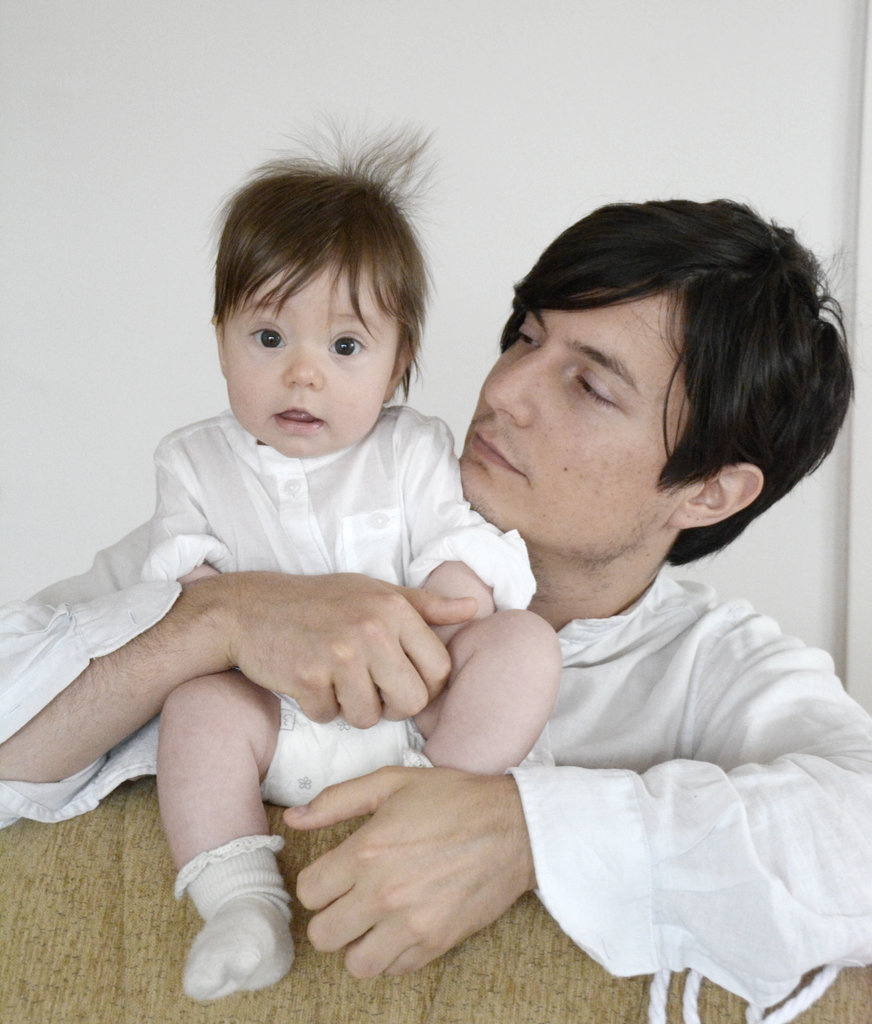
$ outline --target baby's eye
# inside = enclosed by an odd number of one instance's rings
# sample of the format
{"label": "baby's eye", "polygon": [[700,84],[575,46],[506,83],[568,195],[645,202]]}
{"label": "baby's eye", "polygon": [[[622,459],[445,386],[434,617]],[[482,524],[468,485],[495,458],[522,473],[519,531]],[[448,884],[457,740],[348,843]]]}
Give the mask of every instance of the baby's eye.
{"label": "baby's eye", "polygon": [[280,334],[274,330],[268,329],[263,329],[255,332],[255,337],[262,347],[270,349],[278,348],[283,346],[284,342]]}
{"label": "baby's eye", "polygon": [[362,347],[359,341],[350,337],[341,337],[335,341],[331,347],[331,351],[341,356],[350,356],[356,354]]}

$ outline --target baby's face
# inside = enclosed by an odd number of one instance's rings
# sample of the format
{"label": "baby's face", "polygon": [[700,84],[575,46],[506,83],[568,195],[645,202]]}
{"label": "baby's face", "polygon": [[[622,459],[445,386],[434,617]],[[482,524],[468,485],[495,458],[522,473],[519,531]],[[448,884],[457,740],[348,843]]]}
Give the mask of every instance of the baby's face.
{"label": "baby's face", "polygon": [[373,428],[384,402],[391,397],[405,368],[397,363],[399,332],[396,321],[379,310],[368,287],[360,287],[360,316],[355,312],[345,281],[326,270],[293,295],[279,308],[257,306],[260,295],[269,293],[271,281],[252,300],[217,326],[221,367],[227,382],[230,404],[236,418],[249,433],[286,456],[302,458],[336,452],[363,438]]}

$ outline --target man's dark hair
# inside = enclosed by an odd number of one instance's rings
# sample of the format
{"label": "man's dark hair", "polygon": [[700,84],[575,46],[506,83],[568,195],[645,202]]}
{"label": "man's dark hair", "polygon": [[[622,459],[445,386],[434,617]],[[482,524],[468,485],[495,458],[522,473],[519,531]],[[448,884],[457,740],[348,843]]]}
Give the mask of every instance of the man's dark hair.
{"label": "man's dark hair", "polygon": [[683,564],[719,550],[736,538],[753,519],[792,489],[806,475],[816,469],[831,450],[849,407],[853,385],[840,306],[829,293],[819,262],[788,229],[767,222],[747,206],[724,199],[706,203],[672,200],[601,207],[566,230],[545,250],[533,268],[516,287],[512,313],[502,334],[502,351],[514,343],[527,312],[596,308],[662,294],[670,300],[674,315],[672,342],[678,352],[672,391],[682,395],[684,427],[673,447],[663,429],[667,458],[658,483],[664,489],[707,480],[725,466],[746,461],[760,467],[765,478],[761,493],[750,506],[717,524],[681,531],[667,557],[669,564]]}

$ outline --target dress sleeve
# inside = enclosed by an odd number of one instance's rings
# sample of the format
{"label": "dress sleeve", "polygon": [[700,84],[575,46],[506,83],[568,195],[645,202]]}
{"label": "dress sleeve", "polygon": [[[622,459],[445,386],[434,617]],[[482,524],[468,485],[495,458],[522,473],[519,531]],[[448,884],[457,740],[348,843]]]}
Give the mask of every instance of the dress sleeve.
{"label": "dress sleeve", "polygon": [[90,572],[52,586],[28,601],[12,602],[0,608],[0,743],[29,721],[84,670],[90,660],[114,651],[163,617],[181,592],[177,583],[136,583],[145,531],[141,529],[98,556]]}
{"label": "dress sleeve", "polygon": [[690,756],[655,764],[644,772],[573,767],[515,769],[533,849],[540,899],[573,940],[616,976],[691,968],[750,1001],[767,1007],[791,993],[805,972],[824,964],[856,965],[872,961],[872,720],[844,691],[827,656],[784,637],[759,616],[755,622],[736,623],[696,665],[697,684],[690,687],[687,713],[692,716]]}
{"label": "dress sleeve", "polygon": [[411,538],[412,558],[409,569],[409,585],[421,586],[436,567],[446,561],[464,562],[494,593],[494,601],[498,609],[527,607],[535,591],[535,583],[529,563],[526,546],[516,530],[505,534],[473,510],[463,497],[458,462],[453,450],[453,440],[449,429],[440,419],[426,421],[406,443],[407,450],[403,455],[402,476],[403,498]]}
{"label": "dress sleeve", "polygon": [[207,562],[215,568],[227,568],[231,553],[224,543],[214,536],[198,499],[197,475],[182,452],[177,451],[171,441],[165,439],[158,448],[155,455],[156,495],[156,510],[151,522],[147,556],[142,567],[142,580],[177,580]]}

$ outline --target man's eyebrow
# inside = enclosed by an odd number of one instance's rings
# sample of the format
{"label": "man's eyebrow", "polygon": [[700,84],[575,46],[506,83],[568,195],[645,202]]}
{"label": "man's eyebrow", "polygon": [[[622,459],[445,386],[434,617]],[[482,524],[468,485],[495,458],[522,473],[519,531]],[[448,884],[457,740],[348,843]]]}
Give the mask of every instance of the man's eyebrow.
{"label": "man's eyebrow", "polygon": [[573,341],[572,346],[574,350],[582,353],[604,369],[616,376],[635,391],[639,390],[635,379],[631,372],[621,360],[589,344],[578,341]]}
{"label": "man's eyebrow", "polygon": [[[638,392],[639,388],[633,375],[623,362],[616,357],[609,354],[594,346],[579,340],[572,340],[570,343],[573,349],[585,355],[600,366],[616,376],[634,390]],[[544,331],[545,327],[544,317],[541,311],[533,309],[528,311]]]}

